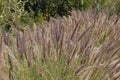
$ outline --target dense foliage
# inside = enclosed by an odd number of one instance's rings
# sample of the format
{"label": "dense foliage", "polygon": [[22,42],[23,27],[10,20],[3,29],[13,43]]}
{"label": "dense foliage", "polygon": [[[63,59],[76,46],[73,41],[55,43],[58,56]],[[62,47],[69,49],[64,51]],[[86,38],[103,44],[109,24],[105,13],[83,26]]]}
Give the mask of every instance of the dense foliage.
{"label": "dense foliage", "polygon": [[35,22],[40,22],[44,20],[45,20],[49,21],[50,17],[66,16],[69,15],[71,10],[74,9],[78,9],[84,11],[91,8],[92,9],[96,10],[96,12],[104,11],[109,12],[107,13],[111,15],[110,16],[114,14],[120,15],[120,0],[0,0],[0,28],[7,27],[8,30],[10,28],[8,27],[14,26],[14,28],[18,24],[23,26],[23,24],[31,24]]}
{"label": "dense foliage", "polygon": [[120,5],[120,1],[118,0],[119,1],[109,0],[27,0],[29,1],[25,3],[25,10],[29,12],[33,12],[34,16],[35,17],[39,15],[39,13],[42,13],[44,17],[48,20],[49,20],[51,16],[54,17],[59,16],[57,15],[62,16],[68,15],[70,11],[74,8],[76,9],[85,10],[89,8],[89,7],[96,8],[99,10],[112,9],[109,11],[113,11],[112,12],[116,9],[117,14],[119,11],[119,9],[118,11]]}
{"label": "dense foliage", "polygon": [[34,13],[34,17],[38,16],[40,12],[41,12],[46,19],[49,20],[51,16],[54,17],[59,16],[57,15],[61,16],[69,14],[69,12],[72,8],[68,0],[28,0],[28,1],[25,5],[25,10],[29,12],[33,12]]}

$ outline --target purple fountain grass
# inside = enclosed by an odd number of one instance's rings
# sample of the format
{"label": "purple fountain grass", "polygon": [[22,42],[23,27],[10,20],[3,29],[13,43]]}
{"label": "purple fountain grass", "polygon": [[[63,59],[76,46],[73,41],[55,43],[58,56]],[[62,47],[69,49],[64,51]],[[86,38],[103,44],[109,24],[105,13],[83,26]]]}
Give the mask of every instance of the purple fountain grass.
{"label": "purple fountain grass", "polygon": [[2,51],[2,36],[0,34],[0,55]]}
{"label": "purple fountain grass", "polygon": [[16,31],[16,39],[18,52],[20,53],[21,59],[26,52],[25,49],[26,49],[25,46],[25,37],[24,37],[22,32],[18,31]]}
{"label": "purple fountain grass", "polygon": [[[116,80],[114,79],[119,80],[119,76],[120,60],[117,55],[120,53],[120,33],[119,35],[120,29],[120,21],[119,19],[116,23],[116,16],[109,17],[107,13],[105,12],[100,12],[96,14],[91,11],[91,10],[84,12],[74,10],[71,12],[71,16],[68,17],[58,18],[57,19],[51,18],[49,22],[45,22],[40,25],[35,24],[32,28],[32,31],[28,26],[22,31],[15,30],[15,34],[17,35],[13,37],[11,37],[16,39],[15,45],[16,44],[16,48],[14,45],[14,47],[22,57],[25,56],[25,58],[28,64],[29,69],[34,60],[34,62],[37,63],[38,54],[43,63],[47,63],[47,60],[52,61],[53,64],[58,61],[62,58],[63,59],[65,64],[63,70],[63,75],[67,75],[67,73],[70,69],[73,72],[74,76],[80,77],[81,80],[94,80],[95,76],[97,76],[98,73],[100,78],[100,80],[105,80],[109,79]],[[2,38],[4,39],[5,44],[13,44],[9,35],[7,37],[6,33]],[[2,42],[0,40],[0,52],[1,50],[1,46]],[[43,77],[45,72],[44,73],[40,73]],[[16,54],[14,52],[10,54]],[[38,50],[36,48],[37,46]]]}

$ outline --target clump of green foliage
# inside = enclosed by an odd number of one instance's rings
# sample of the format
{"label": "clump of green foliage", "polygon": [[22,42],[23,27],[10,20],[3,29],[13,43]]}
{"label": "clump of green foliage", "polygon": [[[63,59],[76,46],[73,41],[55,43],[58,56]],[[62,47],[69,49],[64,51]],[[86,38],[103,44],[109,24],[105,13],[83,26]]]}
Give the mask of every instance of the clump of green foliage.
{"label": "clump of green foliage", "polygon": [[26,12],[24,8],[24,7],[27,1],[27,0],[22,1],[24,0],[0,0],[0,30],[4,28],[5,28],[6,31],[9,31],[11,27],[16,27],[17,29],[19,24],[20,25],[22,26],[20,27],[19,25],[19,29],[20,28],[23,28],[25,25],[32,24],[35,22],[39,21],[39,22],[43,20],[43,18],[42,13],[39,13],[38,18],[34,18],[33,15],[34,14],[28,14],[27,10]]}
{"label": "clump of green foliage", "polygon": [[49,20],[51,16],[52,17],[57,17],[59,15],[60,16],[64,16],[69,14],[69,12],[72,8],[72,7],[69,2],[68,0],[28,0],[28,2],[26,2],[25,6],[25,10],[29,12],[29,13],[33,12],[35,18],[37,18],[39,16],[39,12],[40,14],[41,12],[46,19],[47,20]]}
{"label": "clump of green foliage", "polygon": [[71,13],[68,13],[73,9],[85,10],[90,8],[90,7],[94,9],[97,9],[99,11],[103,10],[107,10],[111,13],[116,12],[116,13],[120,13],[119,9],[120,1],[118,0],[117,1],[111,0],[28,0],[25,4],[25,10],[29,12],[29,13],[33,12],[34,17],[37,18],[39,15],[39,13],[42,13],[46,20],[49,20],[50,18],[50,17],[65,16]]}

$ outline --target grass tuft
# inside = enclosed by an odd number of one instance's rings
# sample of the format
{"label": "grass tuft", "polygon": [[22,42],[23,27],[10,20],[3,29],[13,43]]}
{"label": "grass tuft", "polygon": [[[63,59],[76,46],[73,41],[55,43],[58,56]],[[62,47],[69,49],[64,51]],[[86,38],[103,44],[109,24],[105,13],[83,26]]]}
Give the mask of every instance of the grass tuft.
{"label": "grass tuft", "polygon": [[81,12],[79,11],[73,10],[71,15],[67,18],[65,17],[61,18],[61,17],[57,19],[51,18],[49,22],[45,22],[40,25],[36,24],[35,23],[32,29],[27,26],[25,27],[23,31],[20,31],[14,28],[12,29],[13,33],[8,33],[3,31],[0,36],[0,79],[3,80],[119,80],[120,78],[120,33],[119,35],[120,29],[120,19],[117,18],[116,15],[109,17],[107,13],[103,12],[100,12],[96,14],[89,10],[85,12]]}

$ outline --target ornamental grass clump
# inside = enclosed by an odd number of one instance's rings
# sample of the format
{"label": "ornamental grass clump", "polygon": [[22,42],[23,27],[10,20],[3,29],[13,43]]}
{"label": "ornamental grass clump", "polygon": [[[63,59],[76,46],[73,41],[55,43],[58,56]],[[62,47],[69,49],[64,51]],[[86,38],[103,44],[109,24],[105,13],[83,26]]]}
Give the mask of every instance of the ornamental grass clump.
{"label": "ornamental grass clump", "polygon": [[[120,21],[117,17],[116,15],[110,16],[105,12],[100,12],[96,14],[91,10],[89,10],[85,12],[81,12],[77,10],[73,10],[71,13],[71,16],[67,17],[60,17],[56,19],[52,18],[51,18],[49,22],[44,22],[41,24],[36,24],[31,28],[28,26],[25,27],[23,31],[20,31],[15,28],[12,29],[12,33],[7,34],[7,32],[1,35],[0,42],[0,55],[2,55],[2,59],[0,59],[0,62],[5,65],[0,64],[1,67],[2,66],[2,70],[0,66],[0,69],[4,74],[0,74],[0,79],[4,80],[8,80],[6,78],[7,76],[9,80],[64,80],[119,80],[120,78],[120,33],[119,35],[120,29]],[[5,77],[3,75],[5,74]]]}

